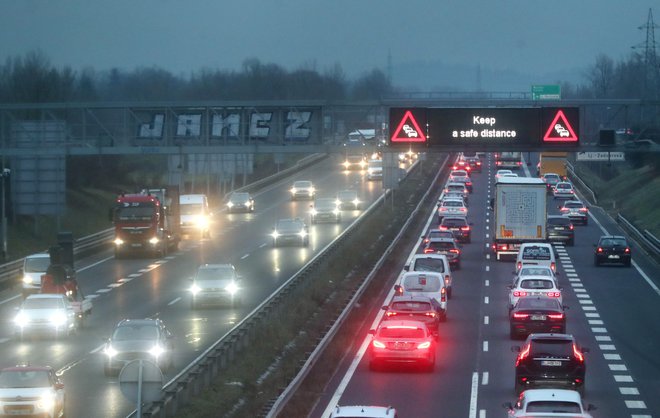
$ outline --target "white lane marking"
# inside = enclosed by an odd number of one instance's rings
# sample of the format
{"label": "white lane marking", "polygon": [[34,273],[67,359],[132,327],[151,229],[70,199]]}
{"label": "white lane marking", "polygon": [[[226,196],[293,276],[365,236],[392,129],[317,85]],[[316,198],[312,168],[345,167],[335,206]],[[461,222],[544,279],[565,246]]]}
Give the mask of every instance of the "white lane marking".
{"label": "white lane marking", "polygon": [[[469,414],[469,418],[476,418],[477,412],[478,387],[479,379],[478,372],[474,372],[472,376],[471,393],[470,397]],[[323,415],[326,416],[328,415]]]}
{"label": "white lane marking", "polygon": [[485,315],[487,316],[484,316],[484,324],[487,325],[489,324],[489,316]]}
{"label": "white lane marking", "polygon": [[17,299],[21,297],[21,295],[19,294],[4,300],[0,302],[0,305],[11,301]]}
{"label": "white lane marking", "polygon": [[586,293],[586,289],[582,288],[578,288],[583,285],[579,284],[578,285],[580,286],[573,286],[576,287],[573,292],[580,293]]}
{"label": "white lane marking", "polygon": [[576,296],[581,299],[588,299],[591,297],[588,294],[576,293]]}
{"label": "white lane marking", "polygon": [[1,338],[0,340],[0,344],[7,342],[11,340],[11,338]]}
{"label": "white lane marking", "polygon": [[488,266],[486,266],[485,270],[488,271],[490,270],[490,267]]}
{"label": "white lane marking", "polygon": [[487,242],[485,245],[486,248],[489,248],[489,244]]}
{"label": "white lane marking", "polygon": [[625,400],[626,406],[631,409],[645,409],[647,408],[644,401],[632,400]]}
{"label": "white lane marking", "polygon": [[98,352],[104,348],[105,344],[103,344],[101,345],[100,346],[96,348],[91,351],[90,350],[90,354],[94,354]]}
{"label": "white lane marking", "polygon": [[[583,284],[582,284],[579,282],[572,282],[571,285],[575,288],[583,288]],[[578,291],[578,289],[574,289],[577,291]]]}
{"label": "white lane marking", "polygon": [[246,254],[242,256],[241,259],[242,260],[247,258],[248,256],[249,258],[249,254]]}
{"label": "white lane marking", "polygon": [[486,418],[486,410],[482,409],[480,410],[479,411],[479,418]]}
{"label": "white lane marking", "polygon": [[488,239],[489,237],[489,233],[486,233],[485,237]]}
{"label": "white lane marking", "polygon": [[114,256],[112,256],[98,261],[94,263],[76,270],[79,272],[84,271],[95,266],[100,264],[106,261],[110,260],[114,258]]}
{"label": "white lane marking", "polygon": [[588,320],[588,323],[591,325],[604,325],[604,322],[601,320],[591,319],[593,320]]}
{"label": "white lane marking", "polygon": [[562,262],[566,262],[571,260],[570,259],[569,257],[565,257],[561,256],[559,257]]}
{"label": "white lane marking", "polygon": [[159,265],[167,262],[168,261],[164,259],[162,260],[155,261],[155,264]]}
{"label": "white lane marking", "polygon": [[482,347],[484,352],[488,352],[489,350],[488,351],[489,346],[488,341],[484,341],[483,343],[483,347]]}
{"label": "white lane marking", "polygon": [[593,301],[592,301],[589,299],[578,299],[578,300],[580,304],[593,305]]}
{"label": "white lane marking", "polygon": [[484,385],[488,385],[489,379],[489,372],[483,372],[482,375],[482,379],[481,384]]}
{"label": "white lane marking", "polygon": [[175,259],[175,256],[168,256],[164,258],[167,260],[171,260]]}
{"label": "white lane marking", "polygon": [[265,243],[262,243],[259,247],[259,248],[263,248],[267,246],[269,244]]}
{"label": "white lane marking", "polygon": [[620,362],[621,358],[619,354],[609,354],[605,353],[607,354],[603,354],[605,359],[608,360],[614,361],[619,360]]}
{"label": "white lane marking", "polygon": [[609,369],[612,371],[626,371],[628,370],[626,366],[623,364],[608,364]]}
{"label": "white lane marking", "polygon": [[637,388],[631,387],[619,387],[620,393],[623,395],[639,395],[639,392]]}
{"label": "white lane marking", "polygon": [[595,338],[597,341],[608,342],[612,342],[611,337],[606,335],[604,336],[596,335]]}
{"label": "white lane marking", "polygon": [[134,279],[132,278],[121,278],[123,279],[119,279],[118,281],[124,283],[130,282],[130,281]]}
{"label": "white lane marking", "polygon": [[615,345],[611,344],[603,344],[599,345],[599,348],[604,351],[615,351],[616,349]]}
{"label": "white lane marking", "polygon": [[566,276],[570,278],[574,278],[579,276],[575,273],[566,273]]}
{"label": "white lane marking", "polygon": [[584,306],[581,308],[585,311],[596,311],[596,307],[592,306]]}
{"label": "white lane marking", "polygon": [[491,259],[490,258],[490,254],[487,254],[486,257],[487,260]]}
{"label": "white lane marking", "polygon": [[485,304],[489,304],[489,297],[487,296],[484,297],[484,302]]}
{"label": "white lane marking", "polygon": [[486,222],[489,223],[489,218],[488,219],[487,217]]}
{"label": "white lane marking", "polygon": [[652,416],[650,415],[642,415],[634,414],[630,416],[632,417],[630,418],[652,418]]}
{"label": "white lane marking", "polygon": [[139,269],[138,272],[143,273],[145,273],[150,271],[153,269],[147,268],[145,269]]}
{"label": "white lane marking", "polygon": [[614,378],[616,382],[633,382],[633,380],[631,376],[629,375],[614,375]]}
{"label": "white lane marking", "polygon": [[607,329],[603,327],[592,327],[591,329],[593,333],[607,333]]}
{"label": "white lane marking", "polygon": [[596,312],[588,312],[584,315],[588,318],[598,318],[601,316]]}
{"label": "white lane marking", "polygon": [[90,295],[86,295],[85,298],[92,299],[94,299],[100,296],[97,294],[88,294]]}
{"label": "white lane marking", "polygon": [[485,281],[485,286],[488,287],[489,285],[489,281],[487,278]]}
{"label": "white lane marking", "polygon": [[573,268],[564,268],[564,271],[567,273],[575,273],[575,269]]}
{"label": "white lane marking", "polygon": [[142,274],[140,273],[132,273],[134,274],[129,274],[128,277],[131,278],[136,278],[142,276]]}
{"label": "white lane marking", "polygon": [[168,306],[170,306],[176,303],[180,300],[181,300],[181,297],[178,297],[172,301],[168,303]]}
{"label": "white lane marking", "polygon": [[116,288],[121,286],[124,284],[122,283],[112,283],[107,286],[111,288]]}
{"label": "white lane marking", "polygon": [[568,280],[572,283],[579,283],[582,281],[577,277],[569,277]]}
{"label": "white lane marking", "polygon": [[113,289],[104,288],[103,289],[99,289],[95,292],[98,293],[106,293],[111,291]]}

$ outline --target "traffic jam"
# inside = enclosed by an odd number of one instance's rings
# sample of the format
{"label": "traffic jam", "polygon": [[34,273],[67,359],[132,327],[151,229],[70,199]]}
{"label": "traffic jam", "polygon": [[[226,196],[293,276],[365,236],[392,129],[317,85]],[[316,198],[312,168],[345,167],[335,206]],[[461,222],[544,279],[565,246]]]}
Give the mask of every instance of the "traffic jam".
{"label": "traffic jam", "polygon": [[[569,284],[578,292],[585,292],[574,280],[572,265],[562,271],[560,260],[565,260],[567,246],[574,246],[580,239],[580,227],[588,224],[589,207],[582,201],[566,176],[564,152],[562,166],[537,166],[537,176],[524,175],[521,153],[507,152],[491,155],[480,153],[460,154],[453,163],[431,218],[417,248],[413,251],[360,349],[358,356],[324,411],[322,416],[339,417],[359,416],[372,417],[408,416],[411,410],[420,416],[429,416],[423,409],[421,400],[413,407],[406,402],[399,406],[393,400],[386,404],[363,402],[355,394],[365,390],[359,382],[365,379],[375,385],[379,375],[403,387],[391,399],[401,399],[423,390],[417,382],[429,381],[424,375],[438,375],[438,379],[453,379],[444,363],[452,363],[444,357],[448,342],[446,323],[465,320],[452,312],[454,305],[466,302],[456,285],[462,281],[478,280],[472,271],[464,273],[467,249],[472,246],[475,218],[471,213],[473,197],[487,192],[476,188],[474,179],[492,166],[494,176],[478,183],[488,190],[487,209],[486,248],[486,259],[513,265],[511,279],[486,275],[485,286],[504,286],[506,308],[509,333],[499,339],[509,338],[514,358],[510,362],[503,358],[498,361],[514,375],[500,403],[498,416],[521,417],[571,417],[614,416],[609,413],[591,415],[597,407],[589,402],[585,389],[588,385],[587,370],[590,350],[581,339],[570,332],[578,312],[571,315],[563,293]],[[593,247],[593,266],[629,266],[631,249],[624,236],[603,235]],[[477,398],[472,396],[469,411],[446,411],[435,416],[486,417],[486,409],[477,408]],[[372,376],[362,376],[358,363],[361,354]],[[366,391],[378,397],[391,396],[394,391]],[[588,305],[584,307],[588,319],[598,317]],[[476,372],[472,381],[473,395],[480,382]],[[481,378],[481,384],[488,384],[489,376],[487,371]],[[488,351],[488,342],[484,341],[483,351]],[[484,316],[484,324],[489,325],[489,316]]]}

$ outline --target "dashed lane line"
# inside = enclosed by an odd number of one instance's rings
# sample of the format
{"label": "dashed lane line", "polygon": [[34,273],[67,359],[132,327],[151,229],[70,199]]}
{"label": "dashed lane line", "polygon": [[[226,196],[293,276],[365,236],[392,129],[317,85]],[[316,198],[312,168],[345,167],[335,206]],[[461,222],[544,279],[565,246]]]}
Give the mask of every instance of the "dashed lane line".
{"label": "dashed lane line", "polygon": [[170,302],[169,301],[168,306],[170,306],[176,303],[181,300],[181,297],[178,297],[176,298]]}

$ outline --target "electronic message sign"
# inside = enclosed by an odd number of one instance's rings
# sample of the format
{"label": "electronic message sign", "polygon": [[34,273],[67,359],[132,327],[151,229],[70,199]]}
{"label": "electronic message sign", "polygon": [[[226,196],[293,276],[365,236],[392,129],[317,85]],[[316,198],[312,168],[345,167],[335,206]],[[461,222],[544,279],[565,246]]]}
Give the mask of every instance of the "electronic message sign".
{"label": "electronic message sign", "polygon": [[390,108],[390,144],[395,146],[399,144],[416,144],[431,147],[462,147],[487,150],[492,149],[515,149],[540,147],[549,148],[556,147],[577,146],[579,142],[579,108],[566,107],[491,108]]}

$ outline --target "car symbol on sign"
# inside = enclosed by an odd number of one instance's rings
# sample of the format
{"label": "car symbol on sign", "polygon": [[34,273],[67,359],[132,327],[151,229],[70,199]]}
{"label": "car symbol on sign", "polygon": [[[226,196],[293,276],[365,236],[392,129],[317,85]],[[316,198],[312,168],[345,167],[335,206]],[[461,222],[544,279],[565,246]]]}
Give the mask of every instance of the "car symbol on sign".
{"label": "car symbol on sign", "polygon": [[405,132],[408,137],[418,137],[418,134],[415,129],[414,129],[407,124],[404,124],[402,128]]}
{"label": "car symbol on sign", "polygon": [[554,128],[560,136],[561,137],[569,137],[569,131],[559,124],[555,124],[555,126]]}

